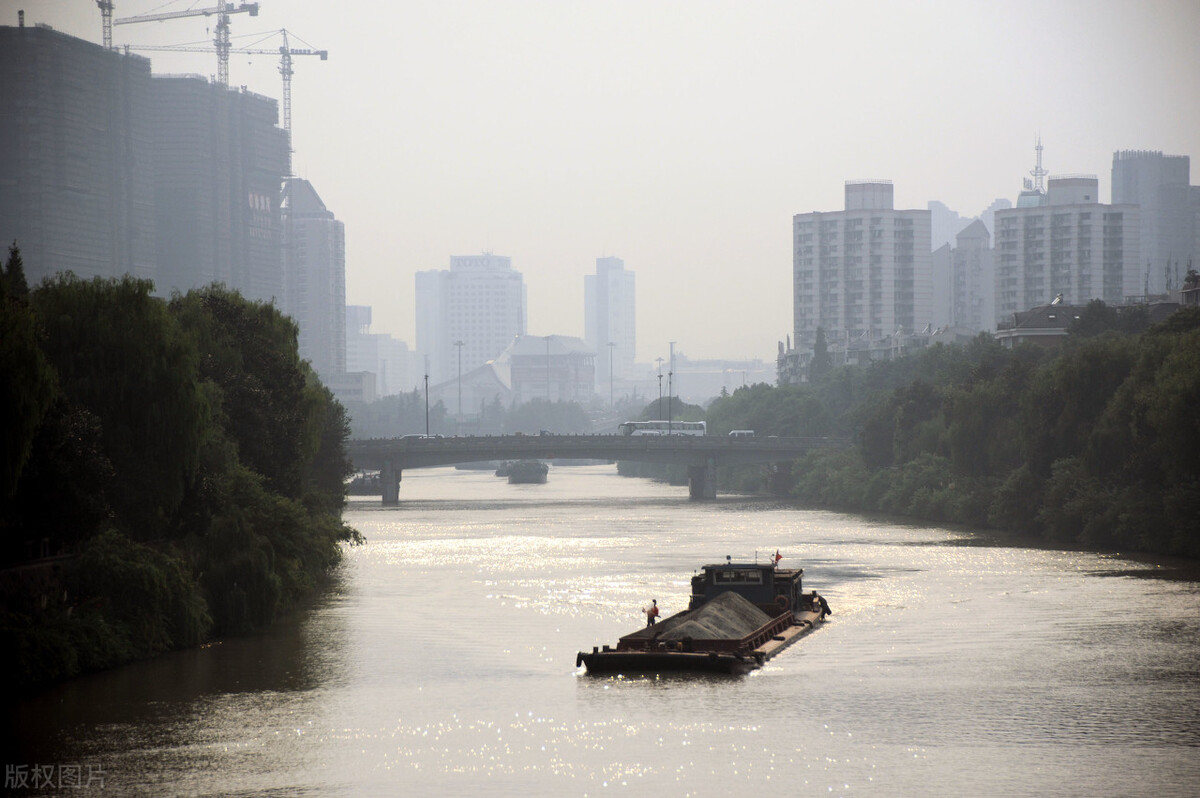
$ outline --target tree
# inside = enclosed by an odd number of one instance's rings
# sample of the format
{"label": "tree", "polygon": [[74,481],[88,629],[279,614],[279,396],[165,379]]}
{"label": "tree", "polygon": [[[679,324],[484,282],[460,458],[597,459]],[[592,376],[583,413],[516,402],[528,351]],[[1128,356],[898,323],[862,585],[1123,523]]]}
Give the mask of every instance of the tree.
{"label": "tree", "polygon": [[172,299],[171,310],[201,353],[199,378],[211,382],[218,388],[220,426],[236,445],[240,462],[265,479],[267,488],[290,498],[300,498],[314,431],[307,422],[306,378],[298,352],[296,323],[269,304],[249,301],[218,284]]}
{"label": "tree", "polygon": [[[0,375],[0,417],[4,418],[5,430],[0,448],[0,508],[4,507],[15,491],[23,469],[31,454],[34,438],[44,416],[48,411],[58,392],[54,371],[38,343],[34,316],[27,302],[17,293],[7,290],[0,300]],[[10,270],[5,272],[5,283],[11,273],[12,256],[9,257]]]}
{"label": "tree", "polygon": [[130,277],[85,281],[68,274],[45,281],[32,295],[32,304],[44,331],[42,349],[56,369],[64,395],[72,406],[85,408],[99,421],[104,450],[114,470],[110,500],[126,534],[144,539],[166,535],[198,464],[198,454],[210,407],[197,382],[198,354],[160,300],[151,296],[152,283]]}
{"label": "tree", "polygon": [[822,327],[817,327],[812,359],[809,364],[809,381],[814,383],[819,381],[832,370],[833,366],[824,331]]}
{"label": "tree", "polygon": [[29,295],[29,290],[18,245],[14,239],[9,248],[9,255],[4,268],[3,279],[0,283],[4,294],[23,300],[27,299]]}

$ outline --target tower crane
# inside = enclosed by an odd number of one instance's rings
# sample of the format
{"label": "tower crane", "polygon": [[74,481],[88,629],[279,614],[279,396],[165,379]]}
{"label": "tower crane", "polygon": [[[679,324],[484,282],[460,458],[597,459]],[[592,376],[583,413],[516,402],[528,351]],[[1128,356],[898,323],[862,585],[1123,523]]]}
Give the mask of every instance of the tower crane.
{"label": "tower crane", "polygon": [[217,82],[223,86],[228,86],[228,62],[231,49],[229,15],[237,13],[248,13],[252,16],[258,16],[259,6],[257,2],[243,3],[235,7],[226,0],[219,0],[217,7],[197,8],[178,11],[146,14],[112,20],[113,0],[96,0],[101,11],[104,28],[105,47],[111,47],[111,24],[117,25],[174,19],[183,17],[206,16],[217,15],[216,35],[213,41],[218,59]]}
{"label": "tower crane", "polygon": [[102,18],[103,47],[107,50],[112,49],[112,15],[114,7],[113,0],[96,0],[96,3],[100,10]]}
{"label": "tower crane", "polygon": [[[309,48],[294,48],[289,45],[288,32],[285,28],[276,32],[282,37],[283,45],[275,49],[252,47],[241,47],[229,49],[231,53],[251,55],[272,55],[277,54],[281,57],[278,69],[282,77],[283,92],[282,103],[283,128],[288,133],[290,147],[291,133],[291,81],[293,74],[292,57],[304,55],[318,56],[323,61],[328,59],[328,51]],[[214,48],[203,46],[179,45],[181,46],[127,46],[128,50],[143,51],[206,52],[212,52]]]}

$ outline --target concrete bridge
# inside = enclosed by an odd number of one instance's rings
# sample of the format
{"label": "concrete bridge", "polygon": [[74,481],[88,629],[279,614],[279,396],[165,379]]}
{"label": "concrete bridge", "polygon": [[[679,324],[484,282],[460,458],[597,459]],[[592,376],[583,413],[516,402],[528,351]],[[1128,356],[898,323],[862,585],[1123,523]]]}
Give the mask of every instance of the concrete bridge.
{"label": "concrete bridge", "polygon": [[692,499],[713,499],[716,495],[716,468],[721,465],[789,462],[816,448],[844,447],[846,442],[830,438],[693,436],[689,435],[650,436],[602,435],[503,435],[496,436],[438,437],[410,436],[394,439],[350,440],[347,445],[348,454],[356,470],[380,471],[384,504],[397,504],[402,473],[405,469],[441,466],[481,461],[535,459],[581,459],[622,460],[684,465],[688,468],[689,492]]}

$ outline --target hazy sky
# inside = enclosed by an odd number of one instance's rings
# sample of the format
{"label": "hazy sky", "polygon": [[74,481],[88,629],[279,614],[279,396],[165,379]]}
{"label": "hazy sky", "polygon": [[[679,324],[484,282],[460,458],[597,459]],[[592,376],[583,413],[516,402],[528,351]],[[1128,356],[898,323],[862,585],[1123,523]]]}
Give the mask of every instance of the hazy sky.
{"label": "hazy sky", "polygon": [[[599,256],[616,255],[638,276],[638,360],[666,356],[669,340],[690,357],[774,357],[777,343],[791,332],[791,217],[798,212],[841,210],[846,179],[879,178],[894,180],[896,208],[923,208],[934,198],[965,215],[976,215],[999,196],[1014,200],[1034,160],[1034,138],[1040,133],[1050,174],[1096,173],[1106,203],[1113,150],[1148,149],[1200,158],[1200,4],[1197,0],[944,2],[625,1],[261,0],[261,14],[232,16],[235,44],[248,45],[260,33],[285,27],[330,58],[296,58],[293,86],[294,165],[347,227],[347,302],[374,306],[374,332],[389,332],[414,346],[414,272],[448,268],[449,255],[488,252],[510,256],[528,285],[530,334],[583,335],[583,279]],[[100,16],[94,0],[0,0],[0,24],[16,25],[16,8],[26,8],[27,24],[45,22],[62,31],[100,43]],[[206,40],[211,20],[195,18],[114,28],[115,44],[175,44]],[[234,55],[230,82],[279,99],[281,91],[277,57]],[[215,55],[151,53],[155,72],[216,74]],[[116,16],[217,5],[215,1],[116,0]]]}

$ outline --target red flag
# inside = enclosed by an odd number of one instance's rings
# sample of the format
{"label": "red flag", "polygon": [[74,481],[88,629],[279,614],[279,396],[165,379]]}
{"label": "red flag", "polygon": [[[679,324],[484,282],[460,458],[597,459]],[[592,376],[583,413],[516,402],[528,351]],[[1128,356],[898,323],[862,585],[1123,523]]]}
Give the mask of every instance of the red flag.
{"label": "red flag", "polygon": [[777,564],[782,558],[781,554],[780,554],[778,548],[775,554],[774,559],[775,564]]}

